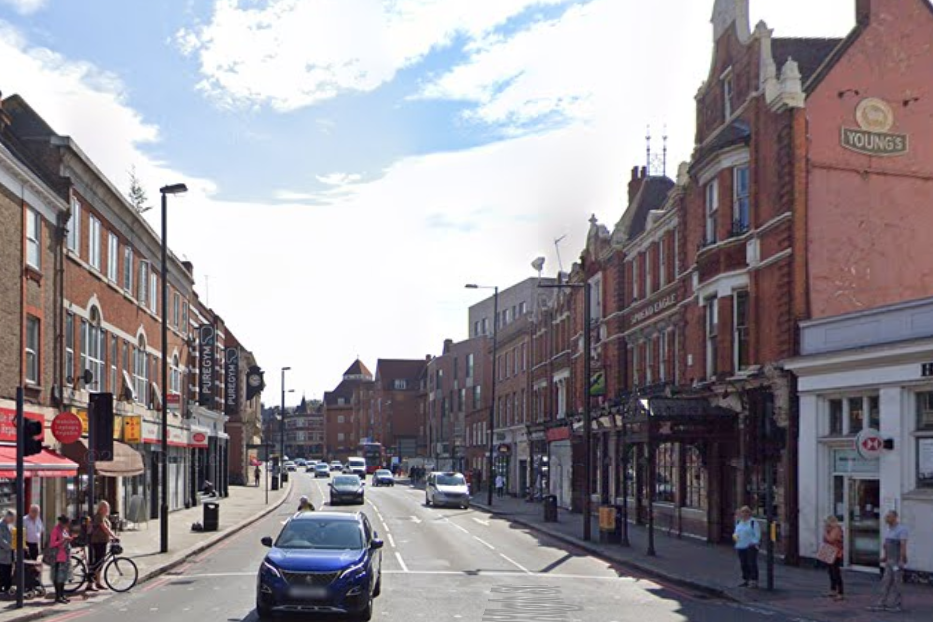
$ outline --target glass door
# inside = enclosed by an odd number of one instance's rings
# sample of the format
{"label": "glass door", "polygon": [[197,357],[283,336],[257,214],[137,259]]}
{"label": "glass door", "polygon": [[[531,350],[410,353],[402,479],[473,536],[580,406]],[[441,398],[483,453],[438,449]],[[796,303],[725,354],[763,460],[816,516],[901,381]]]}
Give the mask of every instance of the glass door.
{"label": "glass door", "polygon": [[880,561],[880,533],[881,521],[879,505],[880,501],[880,482],[876,479],[865,479],[850,477],[847,482],[847,531],[848,565],[877,568]]}

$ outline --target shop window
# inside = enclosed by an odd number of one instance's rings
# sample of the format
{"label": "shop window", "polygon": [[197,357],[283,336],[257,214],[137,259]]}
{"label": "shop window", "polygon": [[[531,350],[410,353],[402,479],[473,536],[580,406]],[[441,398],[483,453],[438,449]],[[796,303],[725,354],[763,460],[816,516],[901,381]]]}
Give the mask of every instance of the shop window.
{"label": "shop window", "polygon": [[677,483],[676,476],[677,467],[676,450],[677,446],[671,443],[667,443],[657,447],[655,457],[655,502],[674,503]]}
{"label": "shop window", "polygon": [[933,488],[933,392],[923,392],[917,394],[917,486],[923,488]]}
{"label": "shop window", "polygon": [[864,427],[865,417],[863,399],[859,397],[848,399],[848,435],[855,435],[862,431]]}
{"label": "shop window", "polygon": [[928,431],[933,432],[933,391],[929,392],[922,392],[917,394],[917,431]]}
{"label": "shop window", "polygon": [[841,399],[833,399],[829,401],[829,434],[833,436],[839,436],[843,435],[843,404]]}
{"label": "shop window", "polygon": [[693,446],[687,446],[684,452],[684,473],[685,483],[684,490],[685,494],[684,505],[691,508],[705,509],[707,505],[706,471],[703,467],[699,450]]}

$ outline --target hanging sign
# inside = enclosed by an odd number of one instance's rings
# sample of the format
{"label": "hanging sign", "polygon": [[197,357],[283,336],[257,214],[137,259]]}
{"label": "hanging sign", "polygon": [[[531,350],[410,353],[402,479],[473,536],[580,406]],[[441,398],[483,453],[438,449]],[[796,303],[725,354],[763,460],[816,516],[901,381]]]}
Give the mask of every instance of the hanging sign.
{"label": "hanging sign", "polygon": [[868,428],[861,431],[857,436],[855,440],[856,450],[861,458],[868,460],[878,459],[883,452],[884,444],[881,434],[876,430]]}
{"label": "hanging sign", "polygon": [[238,415],[239,381],[239,349],[235,347],[229,347],[225,350],[224,373],[225,390],[224,411],[226,415],[232,417]]}
{"label": "hanging sign", "polygon": [[142,418],[139,416],[123,416],[123,440],[127,443],[137,444],[142,442]]}
{"label": "hanging sign", "polygon": [[199,342],[198,347],[199,359],[198,363],[199,371],[199,404],[209,408],[213,405],[214,389],[215,347],[215,330],[212,324],[202,324],[199,328]]}

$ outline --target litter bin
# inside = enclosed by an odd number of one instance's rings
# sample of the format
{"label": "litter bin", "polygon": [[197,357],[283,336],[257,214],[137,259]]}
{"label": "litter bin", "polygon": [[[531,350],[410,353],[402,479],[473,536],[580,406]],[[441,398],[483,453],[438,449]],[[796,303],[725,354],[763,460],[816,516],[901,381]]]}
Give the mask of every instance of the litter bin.
{"label": "litter bin", "polygon": [[599,508],[599,517],[600,543],[620,544],[621,540],[621,524],[618,518],[617,508],[614,506],[603,506]]}
{"label": "litter bin", "polygon": [[218,531],[219,527],[219,503],[212,501],[205,501],[203,504],[203,518],[202,523],[205,532]]}
{"label": "litter bin", "polygon": [[557,522],[557,499],[556,495],[546,495],[543,502],[544,510],[544,522]]}
{"label": "litter bin", "polygon": [[271,490],[275,491],[279,489],[279,481],[277,476],[273,476],[271,479]]}

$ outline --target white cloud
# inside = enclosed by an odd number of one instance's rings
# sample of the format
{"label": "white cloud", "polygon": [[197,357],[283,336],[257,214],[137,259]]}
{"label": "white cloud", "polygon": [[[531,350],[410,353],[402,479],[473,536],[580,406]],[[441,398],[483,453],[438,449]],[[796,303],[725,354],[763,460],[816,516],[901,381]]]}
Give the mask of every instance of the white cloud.
{"label": "white cloud", "polygon": [[49,0],[0,0],[0,3],[8,5],[14,8],[18,12],[26,15],[34,13],[47,6]]}
{"label": "white cloud", "polygon": [[371,91],[392,80],[398,71],[420,61],[428,52],[449,44],[459,34],[471,40],[482,38],[515,16],[532,7],[565,3],[570,0],[500,0],[478,3],[474,0],[267,0],[258,6],[238,0],[216,0],[209,23],[181,30],[176,37],[181,52],[197,56],[203,78],[198,88],[224,105],[269,105],[280,111],[292,110],[332,98],[346,91]]}
{"label": "white cloud", "polygon": [[336,172],[325,175],[320,175],[316,176],[317,181],[329,186],[344,186],[358,182],[363,178],[358,174],[352,174]]}

